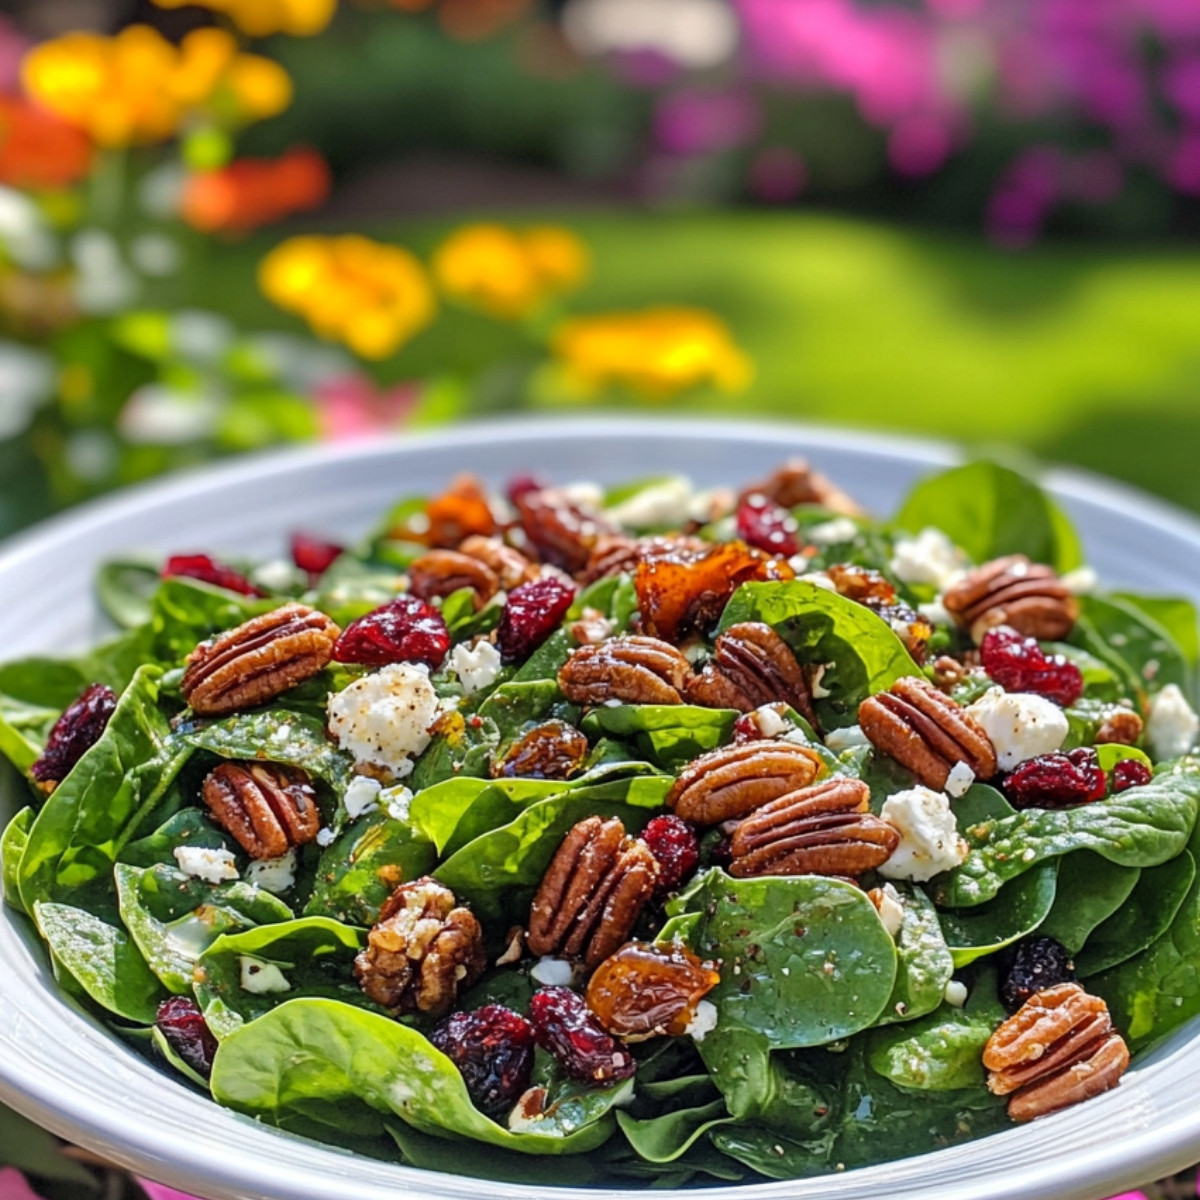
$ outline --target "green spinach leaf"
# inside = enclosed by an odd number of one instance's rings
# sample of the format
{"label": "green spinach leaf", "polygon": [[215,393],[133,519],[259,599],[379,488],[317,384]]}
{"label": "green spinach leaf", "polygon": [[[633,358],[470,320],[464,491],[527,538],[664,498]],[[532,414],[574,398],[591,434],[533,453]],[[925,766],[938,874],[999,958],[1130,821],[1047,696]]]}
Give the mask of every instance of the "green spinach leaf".
{"label": "green spinach leaf", "polygon": [[704,708],[687,705],[623,705],[595,707],[583,720],[582,729],[591,739],[604,735],[632,741],[641,755],[666,771],[676,771],[701,754],[724,744],[730,739],[737,712],[732,710]]}
{"label": "green spinach leaf", "polygon": [[924,891],[912,884],[894,883],[903,907],[902,923],[896,938],[897,971],[894,985],[878,1023],[887,1024],[914,1019],[932,1011],[941,1004],[945,988],[952,976],[955,964],[941,929],[937,911]]}
{"label": "green spinach leaf", "polygon": [[27,807],[16,812],[5,828],[0,841],[0,866],[2,870],[4,901],[18,911],[26,911],[20,896],[19,879],[19,867],[33,822],[35,814],[31,808]]}
{"label": "green spinach leaf", "polygon": [[118,627],[130,630],[151,620],[153,608],[152,599],[162,582],[158,560],[148,558],[111,559],[100,566],[95,578],[96,595],[102,609]]}
{"label": "green spinach leaf", "polygon": [[1120,909],[1138,882],[1141,872],[1140,868],[1119,866],[1089,851],[1079,851],[1063,857],[1060,861],[1056,901],[1039,929],[1039,933],[1055,938],[1073,955],[1081,949],[1094,929]]}
{"label": "green spinach leaf", "polygon": [[1050,860],[1037,866],[1006,884],[993,899],[968,909],[939,912],[939,920],[956,968],[965,966],[979,958],[995,953],[1038,929],[1053,906],[1057,891],[1058,861]]}

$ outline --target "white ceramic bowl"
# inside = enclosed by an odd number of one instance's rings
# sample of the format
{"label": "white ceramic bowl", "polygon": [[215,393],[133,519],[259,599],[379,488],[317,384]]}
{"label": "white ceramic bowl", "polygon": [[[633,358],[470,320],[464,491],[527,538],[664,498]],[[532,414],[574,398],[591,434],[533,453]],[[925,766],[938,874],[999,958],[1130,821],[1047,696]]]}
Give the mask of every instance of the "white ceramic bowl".
{"label": "white ceramic bowl", "polygon": [[[621,419],[478,425],[405,441],[327,447],[253,458],[139,488],[52,521],[0,548],[0,611],[4,617],[3,656],[71,650],[101,632],[89,589],[94,568],[103,558],[133,549],[279,554],[286,534],[297,526],[346,536],[361,533],[398,495],[437,491],[455,472],[471,470],[497,483],[521,470],[544,472],[561,481],[586,478],[606,482],[684,471],[702,485],[750,480],[790,453],[805,453],[869,507],[886,514],[917,475],[959,457],[945,447],[801,427]],[[543,1189],[475,1181],[379,1163],[272,1130],[216,1106],[154,1069],[66,1000],[54,984],[45,955],[21,919],[6,909],[0,919],[0,1099],[60,1134],[143,1174],[212,1200],[393,1200],[400,1195],[425,1200],[525,1200],[542,1191],[562,1200],[630,1197],[625,1190]],[[1177,1170],[1200,1157],[1200,1107],[1196,1098],[1200,1031],[1193,1023],[1136,1066],[1114,1092],[1035,1124],[934,1153],[824,1178],[657,1194],[747,1200],[791,1198],[925,1200],[1092,1200]],[[1116,485],[1062,474],[1051,481],[1081,530],[1092,561],[1104,581],[1200,597],[1200,522]]]}

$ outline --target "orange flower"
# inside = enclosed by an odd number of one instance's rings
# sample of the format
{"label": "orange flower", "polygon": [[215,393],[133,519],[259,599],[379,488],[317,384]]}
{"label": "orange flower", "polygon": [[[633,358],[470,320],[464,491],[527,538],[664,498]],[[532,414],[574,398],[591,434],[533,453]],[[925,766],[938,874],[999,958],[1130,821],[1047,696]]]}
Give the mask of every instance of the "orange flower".
{"label": "orange flower", "polygon": [[85,175],[91,165],[92,147],[87,138],[75,127],[54,114],[38,107],[21,97],[0,96],[0,183],[21,188],[59,188],[68,186]]}
{"label": "orange flower", "polygon": [[337,8],[337,0],[153,0],[159,8],[173,9],[196,4],[227,16],[244,33],[251,37],[264,37],[279,33],[301,37],[316,35],[328,26]]}
{"label": "orange flower", "polygon": [[330,185],[329,170],[323,158],[314,149],[294,149],[277,159],[240,159],[221,169],[191,174],[185,185],[181,207],[182,216],[195,229],[208,233],[221,232],[243,233],[280,220],[294,213],[319,207],[328,196]]}

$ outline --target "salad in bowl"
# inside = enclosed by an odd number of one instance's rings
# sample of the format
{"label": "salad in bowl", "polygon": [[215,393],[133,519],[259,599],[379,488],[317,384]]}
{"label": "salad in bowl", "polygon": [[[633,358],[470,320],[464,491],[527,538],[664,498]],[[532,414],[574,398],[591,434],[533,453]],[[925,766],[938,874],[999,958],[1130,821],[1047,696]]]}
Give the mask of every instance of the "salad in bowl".
{"label": "salad in bowl", "polygon": [[191,545],[163,561],[114,560],[96,580],[99,602],[123,632],[76,659],[27,659],[0,665],[0,749],[27,781],[28,800],[0,839],[5,900],[41,935],[59,986],[124,1040],[218,1104],[300,1135],[420,1168],[529,1183],[681,1186],[818,1175],[913,1155],[1053,1115],[1117,1086],[1135,1056],[1200,1012],[1200,912],[1195,611],[1187,601],[1104,590],[1061,509],[1031,481],[994,463],[973,463],[922,480],[890,519],[877,519],[805,462],[793,460],[757,480],[701,492],[677,476],[615,487],[516,477],[501,496],[462,476],[437,495],[404,498],[354,547],[293,531],[288,559],[244,564]]}

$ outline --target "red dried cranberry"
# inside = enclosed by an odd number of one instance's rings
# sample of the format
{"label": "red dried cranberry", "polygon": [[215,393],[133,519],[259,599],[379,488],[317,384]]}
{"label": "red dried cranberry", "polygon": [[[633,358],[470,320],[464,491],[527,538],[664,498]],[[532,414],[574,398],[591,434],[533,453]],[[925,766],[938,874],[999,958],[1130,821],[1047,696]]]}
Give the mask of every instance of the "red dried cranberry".
{"label": "red dried cranberry", "polygon": [[336,641],[333,658],[339,662],[375,666],[406,662],[422,662],[435,669],[443,662],[451,643],[444,619],[437,609],[413,596],[399,596],[394,600],[351,622]]}
{"label": "red dried cranberry", "polygon": [[291,554],[296,567],[305,572],[314,579],[324,574],[338,557],[343,553],[344,547],[336,543],[326,541],[302,532],[294,532],[290,538]]}
{"label": "red dried cranberry", "polygon": [[525,660],[558,628],[574,600],[576,587],[568,580],[555,576],[545,576],[518,586],[509,593],[497,631],[497,643],[504,661],[510,663]]}
{"label": "red dried cranberry", "polygon": [[214,1058],[218,1045],[217,1040],[208,1027],[201,1011],[193,1000],[180,996],[175,996],[163,1001],[157,1009],[156,1025],[175,1054],[200,1075],[208,1077],[211,1073]]}
{"label": "red dried cranberry", "polygon": [[636,1062],[631,1054],[602,1028],[581,997],[566,987],[547,987],[535,993],[530,1003],[530,1015],[538,1045],[551,1054],[569,1077],[582,1082],[611,1083],[630,1078],[636,1070]]}
{"label": "red dried cranberry", "polygon": [[535,1042],[533,1026],[524,1017],[501,1005],[491,1004],[471,1012],[456,1012],[438,1024],[429,1035],[432,1044],[453,1061],[462,1075],[471,1099],[481,1112],[496,1120],[506,1115],[529,1085],[533,1066]]}
{"label": "red dried cranberry", "polygon": [[1074,703],[1083,694],[1084,684],[1080,668],[1061,655],[1047,656],[1034,637],[1026,637],[1006,627],[986,632],[980,647],[982,665],[989,677],[1007,691],[1039,694],[1063,706]]}
{"label": "red dried cranberry", "polygon": [[31,778],[40,783],[56,783],[62,781],[87,750],[97,742],[103,733],[116,707],[117,697],[112,690],[102,684],[92,684],[66,709],[52,728],[42,755],[31,765]]}
{"label": "red dried cranberry", "polygon": [[516,476],[509,481],[506,490],[506,496],[510,503],[515,504],[520,497],[530,492],[545,490],[548,485],[537,477],[531,474],[527,473]]}
{"label": "red dried cranberry", "polygon": [[1058,809],[1089,803],[1104,798],[1107,791],[1107,779],[1092,748],[1080,748],[1066,753],[1054,753],[1038,756],[1018,765],[1003,781],[1003,791],[1013,806],[1019,809],[1031,808]]}
{"label": "red dried cranberry", "polygon": [[738,744],[754,741],[760,741],[763,737],[755,712],[742,713],[734,722],[732,729],[733,743]]}
{"label": "red dried cranberry", "polygon": [[191,578],[244,595],[253,596],[267,595],[237,571],[205,554],[191,554],[169,556],[160,576],[165,579],[180,577]]}
{"label": "red dried cranberry", "polygon": [[736,527],[739,538],[750,546],[768,553],[790,557],[800,550],[797,522],[788,511],[761,495],[751,495],[740,504],[736,516]]}
{"label": "red dried cranberry", "polygon": [[694,830],[687,822],[675,815],[662,815],[652,819],[642,832],[641,839],[648,847],[659,865],[658,892],[663,893],[672,891],[686,878],[692,874],[699,862],[699,842]]}
{"label": "red dried cranberry", "polygon": [[1151,768],[1139,760],[1129,758],[1120,760],[1114,767],[1111,773],[1112,789],[1114,793],[1119,793],[1133,787],[1142,786],[1150,782],[1154,776]]}

